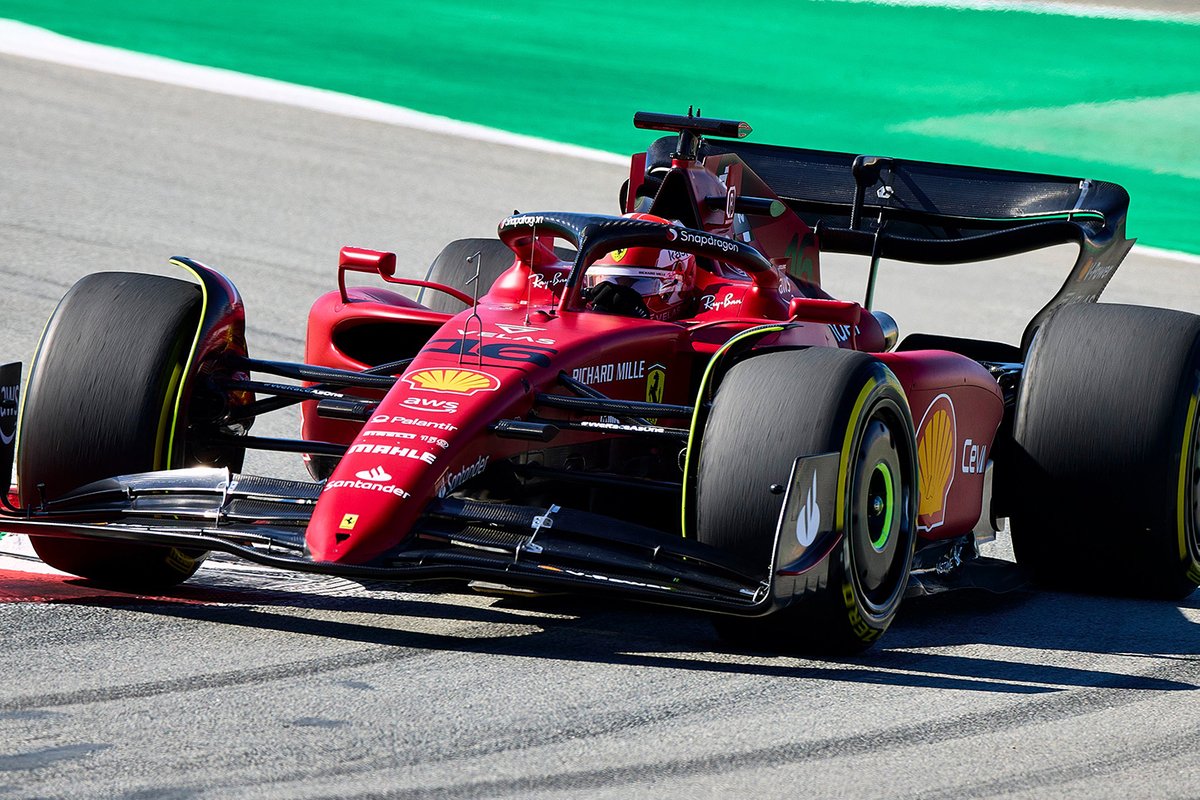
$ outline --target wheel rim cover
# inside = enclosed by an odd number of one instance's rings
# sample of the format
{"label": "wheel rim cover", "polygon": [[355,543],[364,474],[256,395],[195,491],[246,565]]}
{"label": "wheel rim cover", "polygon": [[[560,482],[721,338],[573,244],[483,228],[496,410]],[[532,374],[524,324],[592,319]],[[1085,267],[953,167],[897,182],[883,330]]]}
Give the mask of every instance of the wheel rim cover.
{"label": "wheel rim cover", "polygon": [[878,508],[872,507],[868,523],[873,531],[877,526],[880,534],[871,541],[872,547],[878,552],[882,551],[891,535],[895,504],[894,484],[891,471],[886,462],[881,461],[875,465],[872,475],[869,490],[872,506],[874,506],[877,499],[881,501]]}
{"label": "wheel rim cover", "polygon": [[897,507],[908,503],[913,489],[911,480],[906,481],[894,430],[888,423],[890,415],[876,411],[867,422],[858,443],[850,491],[851,516],[849,536],[859,591],[867,606],[875,608],[886,606],[902,588],[904,565],[908,562],[900,548],[909,545],[899,533],[905,522],[903,510],[897,514]]}

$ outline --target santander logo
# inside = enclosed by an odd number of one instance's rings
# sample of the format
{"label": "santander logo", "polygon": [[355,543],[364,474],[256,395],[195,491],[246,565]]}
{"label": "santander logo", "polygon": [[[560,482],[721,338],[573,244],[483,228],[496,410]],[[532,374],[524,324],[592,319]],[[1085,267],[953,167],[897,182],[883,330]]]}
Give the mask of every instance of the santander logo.
{"label": "santander logo", "polygon": [[392,476],[385,471],[380,465],[370,470],[361,471],[356,473],[356,477],[361,480],[379,482],[388,481],[392,480]]}

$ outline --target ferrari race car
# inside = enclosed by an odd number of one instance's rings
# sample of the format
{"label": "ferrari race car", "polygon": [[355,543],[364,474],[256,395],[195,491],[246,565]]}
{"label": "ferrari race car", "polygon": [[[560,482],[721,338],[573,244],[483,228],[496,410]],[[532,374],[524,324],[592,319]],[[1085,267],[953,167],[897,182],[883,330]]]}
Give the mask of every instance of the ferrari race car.
{"label": "ferrari race car", "polygon": [[[17,415],[20,364],[3,369],[3,457],[17,475],[0,527],[27,536],[45,563],[100,584],[133,591],[166,587],[191,577],[207,553],[218,551],[280,568],[376,581],[462,580],[521,590],[605,593],[712,613],[719,634],[752,647],[850,652],[867,648],[887,629],[904,597],[968,583],[982,543],[1009,520],[1017,559],[1040,584],[1178,599],[1200,583],[1200,317],[1176,311],[1094,303],[1132,245],[1124,234],[1128,195],[1113,183],[748,143],[746,123],[689,115],[638,113],[637,128],[669,132],[633,158],[619,214],[517,213],[500,222],[497,237],[448,244],[421,280],[401,276],[394,253],[348,247],[341,251],[337,289],[317,299],[309,315],[305,364],[254,359],[246,348],[243,302],[227,277],[187,257],[172,260],[191,281],[128,273],[92,273],[67,292],[44,329]],[[981,260],[1066,242],[1079,244],[1080,253],[1059,293],[1029,323],[1020,345],[922,334],[899,340],[894,320],[870,306],[878,264],[884,258],[937,264]],[[865,304],[835,299],[821,289],[820,255],[831,250],[870,258]],[[253,448],[302,453],[315,480],[304,482],[240,474],[244,453]],[[248,432],[255,418],[296,403],[303,407],[300,439],[264,438]],[[347,287],[348,273],[369,273],[376,286]]]}

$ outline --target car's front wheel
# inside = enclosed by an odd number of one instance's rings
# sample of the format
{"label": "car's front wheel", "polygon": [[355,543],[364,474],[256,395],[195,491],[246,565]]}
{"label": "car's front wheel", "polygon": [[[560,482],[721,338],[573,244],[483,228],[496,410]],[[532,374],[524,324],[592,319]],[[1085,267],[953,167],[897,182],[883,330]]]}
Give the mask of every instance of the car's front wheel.
{"label": "car's front wheel", "polygon": [[[836,452],[840,456],[835,503],[825,509],[811,504],[804,525],[832,531],[838,541],[823,562],[811,566],[803,589],[790,606],[760,619],[715,618],[718,631],[725,639],[755,647],[835,653],[858,652],[870,646],[889,626],[904,595],[916,541],[917,477],[913,426],[907,401],[895,377],[880,361],[866,354],[826,347],[761,354],[735,364],[719,387],[702,437],[697,485],[697,538],[726,552],[746,569],[765,572],[770,564],[787,486],[797,457]],[[810,546],[816,530],[801,530],[783,532]]]}
{"label": "car's front wheel", "polygon": [[[127,273],[96,273],[83,278],[68,291],[50,318],[34,358],[22,406],[17,455],[18,486],[22,503],[30,507],[59,497],[80,486],[109,476],[184,466],[184,421],[179,419],[180,394],[201,311],[201,291],[197,285],[158,276]],[[31,536],[32,545],[41,559],[51,566],[113,588],[135,591],[166,588],[193,575],[205,554],[158,546]]]}

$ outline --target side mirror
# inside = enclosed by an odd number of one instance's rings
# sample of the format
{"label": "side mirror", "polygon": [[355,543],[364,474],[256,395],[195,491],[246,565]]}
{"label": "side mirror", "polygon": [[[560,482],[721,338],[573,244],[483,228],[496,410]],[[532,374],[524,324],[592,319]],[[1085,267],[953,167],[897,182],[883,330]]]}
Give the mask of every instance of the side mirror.
{"label": "side mirror", "polygon": [[345,246],[340,250],[338,277],[338,284],[342,302],[347,304],[348,298],[345,286],[345,273],[349,271],[371,273],[380,275],[385,280],[394,276],[396,269],[396,255],[392,252],[380,251],[350,246]]}

